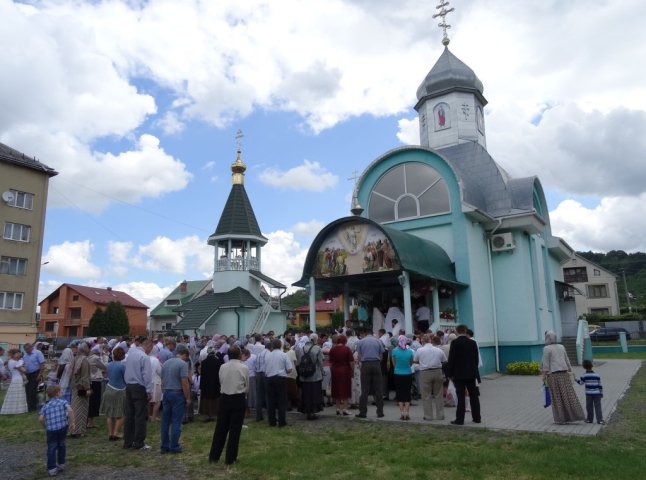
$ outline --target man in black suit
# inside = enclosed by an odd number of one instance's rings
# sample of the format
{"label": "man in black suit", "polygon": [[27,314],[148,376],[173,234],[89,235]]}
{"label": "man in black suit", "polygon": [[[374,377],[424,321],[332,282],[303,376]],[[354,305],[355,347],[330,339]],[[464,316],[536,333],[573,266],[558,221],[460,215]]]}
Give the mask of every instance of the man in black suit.
{"label": "man in black suit", "polygon": [[448,375],[455,385],[457,400],[456,419],[450,424],[459,425],[464,425],[465,409],[465,389],[468,391],[471,405],[471,414],[474,423],[480,423],[481,419],[479,397],[479,392],[476,386],[476,379],[479,379],[479,374],[478,367],[479,361],[478,348],[476,342],[467,337],[467,327],[464,325],[457,325],[456,332],[458,337],[451,342],[448,360]]}

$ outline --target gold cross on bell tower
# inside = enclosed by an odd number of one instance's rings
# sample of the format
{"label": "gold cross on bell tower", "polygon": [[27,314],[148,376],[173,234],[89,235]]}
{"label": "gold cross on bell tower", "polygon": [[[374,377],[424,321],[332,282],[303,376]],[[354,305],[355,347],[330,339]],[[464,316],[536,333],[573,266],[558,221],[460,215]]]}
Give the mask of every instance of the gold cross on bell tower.
{"label": "gold cross on bell tower", "polygon": [[451,25],[446,23],[446,15],[454,11],[454,8],[446,8],[450,2],[442,0],[440,2],[436,7],[437,10],[440,10],[439,13],[434,14],[432,18],[436,18],[441,17],[442,21],[437,25],[443,29],[443,34],[442,43],[446,48],[450,41],[447,34],[447,29],[451,29]]}
{"label": "gold cross on bell tower", "polygon": [[232,174],[232,184],[244,184],[244,173],[246,169],[246,165],[244,163],[241,158],[241,143],[244,136],[240,128],[236,133],[235,139],[236,139],[237,154],[236,159],[231,166]]}

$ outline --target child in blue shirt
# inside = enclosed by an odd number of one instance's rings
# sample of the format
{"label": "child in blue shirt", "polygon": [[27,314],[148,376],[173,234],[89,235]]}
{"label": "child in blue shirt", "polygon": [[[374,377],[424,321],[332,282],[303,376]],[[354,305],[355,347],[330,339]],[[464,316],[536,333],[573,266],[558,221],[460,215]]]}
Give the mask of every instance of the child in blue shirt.
{"label": "child in blue shirt", "polygon": [[67,401],[62,398],[61,388],[57,385],[52,385],[47,388],[49,400],[40,410],[39,420],[46,430],[47,440],[47,468],[49,476],[56,476],[59,471],[63,471],[65,467],[66,446],[65,442],[68,428],[68,424],[73,430],[75,426],[73,412]]}
{"label": "child in blue shirt", "polygon": [[585,421],[587,423],[592,423],[594,418],[594,413],[596,413],[597,423],[602,425],[605,424],[602,414],[601,403],[601,399],[603,396],[603,388],[601,384],[600,376],[592,370],[593,366],[591,360],[585,360],[581,363],[586,372],[580,378],[576,380],[580,385],[585,385],[587,417]]}

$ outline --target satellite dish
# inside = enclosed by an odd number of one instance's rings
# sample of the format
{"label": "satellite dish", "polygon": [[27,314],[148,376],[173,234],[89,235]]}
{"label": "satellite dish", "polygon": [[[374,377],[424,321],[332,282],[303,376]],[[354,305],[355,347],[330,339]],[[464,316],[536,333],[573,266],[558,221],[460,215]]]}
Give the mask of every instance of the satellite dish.
{"label": "satellite dish", "polygon": [[14,198],[15,196],[13,192],[9,191],[6,191],[2,193],[2,198],[6,203],[10,203]]}

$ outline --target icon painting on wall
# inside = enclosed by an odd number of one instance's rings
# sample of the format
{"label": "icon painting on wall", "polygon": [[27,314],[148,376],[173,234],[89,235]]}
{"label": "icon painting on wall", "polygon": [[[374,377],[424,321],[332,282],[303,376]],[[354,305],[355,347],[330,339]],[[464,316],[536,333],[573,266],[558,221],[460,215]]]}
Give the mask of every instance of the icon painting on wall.
{"label": "icon painting on wall", "polygon": [[326,239],[322,242],[318,252],[313,274],[316,277],[325,277],[351,275],[400,269],[400,262],[389,240],[383,232],[373,225],[356,223],[348,223],[340,226],[331,232]]}

